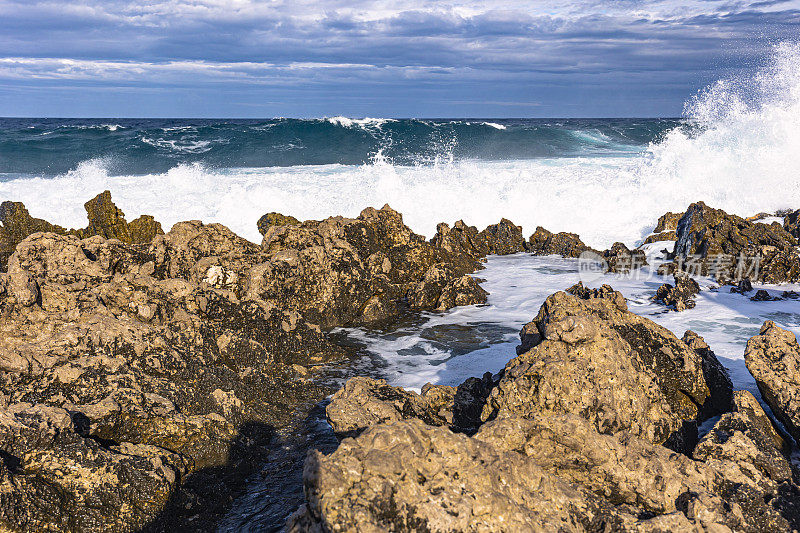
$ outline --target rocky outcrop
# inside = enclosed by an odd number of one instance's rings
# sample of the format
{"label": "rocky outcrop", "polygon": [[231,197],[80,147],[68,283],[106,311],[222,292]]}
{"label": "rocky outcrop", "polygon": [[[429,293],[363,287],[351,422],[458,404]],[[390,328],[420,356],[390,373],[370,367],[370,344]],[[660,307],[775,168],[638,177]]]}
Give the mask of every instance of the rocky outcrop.
{"label": "rocky outcrop", "polygon": [[2,452],[0,480],[4,489],[0,493],[0,528],[6,531],[132,531],[141,528],[164,506],[180,478],[187,470],[187,458],[160,447],[143,444],[105,442],[87,435],[88,429],[79,413],[41,404],[17,403],[0,410],[0,445]]}
{"label": "rocky outcrop", "polygon": [[323,326],[360,324],[386,320],[396,316],[406,308],[436,310],[443,310],[451,307],[486,302],[486,294],[468,274],[481,267],[477,260],[489,253],[513,253],[522,249],[521,229],[506,220],[481,232],[458,222],[453,229],[441,224],[437,235],[430,243],[403,224],[402,215],[387,206],[381,209],[366,209],[355,219],[334,217],[321,221],[307,221],[298,225],[270,226],[260,247],[270,258],[249,271],[245,283],[248,296],[261,299],[277,306],[297,309],[308,319]]}
{"label": "rocky outcrop", "polygon": [[678,213],[668,212],[661,216],[658,220],[652,235],[647,236],[644,241],[644,244],[663,241],[677,241],[677,236],[676,231],[678,223],[683,214],[684,213]]}
{"label": "rocky outcrop", "polygon": [[759,335],[753,337],[748,341],[745,353],[745,362],[748,369],[755,379],[762,396],[773,412],[791,434],[795,441],[800,442],[800,346],[794,334],[777,326],[773,321],[766,321],[762,327]]}
{"label": "rocky outcrop", "polygon": [[83,239],[97,235],[109,239],[113,238],[128,244],[148,244],[156,236],[164,233],[159,222],[149,215],[143,215],[130,223],[126,222],[124,213],[113,202],[109,191],[105,191],[86,203],[85,207],[89,221],[88,227],[84,229],[68,230],[41,219],[31,217],[23,204],[19,202],[3,202],[0,206],[0,262],[0,271],[5,270],[8,259],[19,242],[36,232],[48,232],[60,234],[71,234]]}
{"label": "rocky outcrop", "polygon": [[800,239],[800,210],[796,210],[787,214],[784,218],[784,222],[783,223],[784,229],[797,239]]}
{"label": "rocky outcrop", "polygon": [[[354,378],[331,399],[327,417],[341,435],[348,435],[333,454],[310,453],[304,471],[306,503],[288,519],[288,531],[359,530],[496,531],[519,530],[602,531],[790,531],[800,527],[800,493],[788,455],[790,447],[749,392],[733,391],[729,376],[702,338],[689,331],[681,341],[648,320],[628,314],[623,297],[608,286],[593,290],[579,285],[548,297],[536,319],[522,329],[522,352],[495,378],[472,379],[457,388],[427,385],[419,395],[368,378]],[[721,416],[699,441],[684,437],[672,441],[665,436],[713,415]],[[475,413],[468,432],[456,423],[456,405]],[[460,389],[469,385],[473,393],[458,399]],[[664,445],[682,444],[683,455]]]}
{"label": "rocky outcrop", "polygon": [[[288,522],[289,531],[361,530],[494,531],[523,530],[600,531],[739,531],[764,532],[797,528],[796,488],[787,472],[788,461],[775,450],[770,435],[761,431],[763,420],[753,410],[727,414],[698,446],[694,460],[624,432],[601,435],[589,421],[574,414],[503,418],[484,424],[473,438],[414,419],[377,424],[356,438],[346,438],[332,455],[310,454],[303,472],[307,501]],[[758,410],[755,401],[744,408]]]}
{"label": "rocky outcrop", "polygon": [[52,232],[62,234],[66,232],[65,228],[51,224],[45,220],[31,217],[25,206],[20,202],[5,201],[0,206],[0,252],[0,271],[6,271],[8,259],[14,251],[17,244],[33,233],[40,232]]}
{"label": "rocky outcrop", "polygon": [[674,286],[670,284],[662,284],[657,290],[653,299],[667,306],[671,307],[678,312],[694,308],[696,304],[694,296],[700,292],[700,288],[697,282],[684,272],[676,272],[674,275]]}
{"label": "rocky outcrop", "polygon": [[535,255],[559,255],[563,257],[576,258],[580,256],[582,252],[591,251],[597,253],[596,251],[585,245],[577,234],[564,232],[557,233],[553,233],[540,226],[539,226],[529,238],[528,243],[528,250]]}
{"label": "rocky outcrop", "polygon": [[702,201],[691,205],[678,223],[677,238],[673,253],[676,270],[685,270],[694,275],[714,275],[718,281],[725,283],[735,283],[744,278],[772,283],[800,280],[800,259],[797,248],[798,241],[778,223],[768,224],[750,222],[740,217],[706,206]]}
{"label": "rocky outcrop", "polygon": [[579,285],[570,290],[575,294],[560,292],[548,297],[533,322],[525,327],[531,336],[535,328],[540,342],[529,342],[531,348],[507,364],[498,383],[492,390],[482,412],[482,420],[513,416],[528,417],[535,413],[581,413],[602,433],[626,430],[653,443],[666,444],[678,450],[690,449],[696,438],[696,424],[705,414],[703,406],[710,402],[712,393],[704,377],[702,357],[667,330],[647,319],[629,312],[622,296],[608,287],[592,291]]}
{"label": "rocky outcrop", "polygon": [[608,272],[619,273],[629,273],[642,267],[648,265],[644,251],[636,249],[630,250],[627,246],[620,242],[615,242],[611,248],[602,252],[601,257],[605,261]]}

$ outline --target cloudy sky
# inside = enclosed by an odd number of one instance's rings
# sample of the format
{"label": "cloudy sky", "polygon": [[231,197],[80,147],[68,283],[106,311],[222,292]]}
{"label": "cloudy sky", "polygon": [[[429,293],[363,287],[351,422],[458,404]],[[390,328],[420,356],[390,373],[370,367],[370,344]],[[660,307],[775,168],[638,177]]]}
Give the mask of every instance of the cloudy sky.
{"label": "cloudy sky", "polygon": [[475,117],[674,116],[681,114],[683,102],[706,83],[750,69],[762,62],[774,42],[800,38],[800,0],[736,1],[700,0],[553,0],[463,1],[381,0],[160,0],[130,1],[0,0],[0,116],[270,117],[283,116]]}

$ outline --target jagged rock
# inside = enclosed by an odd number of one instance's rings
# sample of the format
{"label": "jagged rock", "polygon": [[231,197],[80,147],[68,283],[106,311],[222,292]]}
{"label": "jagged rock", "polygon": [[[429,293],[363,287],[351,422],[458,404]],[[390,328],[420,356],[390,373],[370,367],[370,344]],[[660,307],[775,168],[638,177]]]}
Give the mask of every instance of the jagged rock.
{"label": "jagged rock", "polygon": [[[742,448],[737,435],[730,444],[722,442],[721,456],[708,463],[692,459],[623,432],[612,435],[599,434],[590,422],[574,414],[503,418],[484,424],[473,438],[428,425],[417,419],[377,424],[356,438],[345,439],[333,454],[311,453],[306,461],[304,477],[307,501],[288,521],[288,531],[359,530],[497,531],[520,530],[598,531],[738,531],[763,532],[792,529],[798,519],[786,494],[797,488],[785,479],[785,470],[778,467],[776,479],[766,480],[763,472],[770,471],[753,456],[729,458],[726,453]],[[768,448],[752,419],[742,418],[742,432]],[[711,451],[718,442],[708,437],[698,451],[700,457]],[[720,420],[720,438],[728,426]]]}
{"label": "jagged rock", "polygon": [[627,246],[620,242],[615,242],[610,249],[603,251],[601,256],[606,263],[608,272],[621,273],[628,273],[647,265],[646,254],[641,250],[629,250]]}
{"label": "jagged rock", "polygon": [[739,281],[736,287],[731,287],[730,292],[733,293],[737,293],[744,294],[753,290],[752,284],[749,278],[746,278]]}
{"label": "jagged rock", "polygon": [[725,283],[738,281],[746,277],[768,283],[800,280],[800,257],[797,252],[797,240],[778,223],[766,224],[749,222],[742,218],[707,206],[701,201],[690,206],[679,222],[677,230],[677,239],[673,253],[680,270],[699,275],[714,275],[718,281]]}
{"label": "jagged rock", "polygon": [[299,225],[301,222],[294,217],[274,212],[271,212],[264,215],[257,221],[257,227],[262,236],[267,232],[270,226]]}
{"label": "jagged rock", "polygon": [[595,251],[583,243],[577,234],[563,232],[554,234],[540,226],[538,226],[533,234],[529,237],[528,246],[529,251],[536,255],[560,255],[564,257],[578,258],[585,251]]}
{"label": "jagged rock", "polygon": [[785,230],[795,237],[796,239],[800,239],[800,210],[796,210],[787,214],[784,218],[783,226]]}
{"label": "jagged rock", "polygon": [[768,404],[774,414],[784,425],[796,441],[800,443],[800,346],[794,334],[779,327],[773,321],[766,321],[762,327],[759,335],[753,337],[748,341],[745,353],[745,362],[748,369],[755,379],[764,401]]}
{"label": "jagged rock", "polygon": [[40,232],[51,232],[63,234],[67,231],[59,226],[51,224],[45,220],[31,217],[28,211],[21,202],[4,201],[0,206],[0,252],[0,271],[5,271],[8,259],[14,251],[17,244],[33,233]]}
{"label": "jagged rock", "polygon": [[668,306],[672,306],[674,310],[678,312],[694,308],[696,304],[693,297],[700,292],[700,288],[697,282],[691,278],[684,272],[674,272],[674,286],[670,284],[662,284],[657,290],[654,299]]}
{"label": "jagged rock", "polygon": [[262,299],[277,306],[297,309],[310,320],[323,326],[346,325],[385,320],[399,314],[405,306],[421,309],[441,310],[457,305],[485,302],[485,293],[474,280],[462,277],[478,268],[477,258],[465,249],[462,241],[453,233],[472,234],[477,240],[487,243],[486,250],[495,251],[507,249],[517,228],[506,221],[476,236],[466,226],[440,235],[430,243],[403,224],[402,215],[386,206],[380,210],[366,209],[355,219],[335,217],[320,221],[306,221],[299,225],[271,226],[264,236],[262,249],[270,258],[249,271],[245,283],[249,297]]}
{"label": "jagged rock", "polygon": [[386,381],[363,377],[351,378],[332,398],[326,409],[327,418],[334,430],[341,435],[354,435],[379,423],[413,418],[417,418],[430,425],[439,426],[447,426],[456,431],[469,433],[474,432],[480,423],[481,408],[493,385],[491,373],[487,373],[481,378],[470,378],[457,387],[426,384],[419,394],[396,387],[389,386]]}
{"label": "jagged rock", "polygon": [[0,474],[3,489],[0,493],[0,529],[7,531],[87,531],[127,532],[139,530],[164,506],[180,478],[187,471],[187,459],[166,449],[141,444],[119,443],[106,444],[89,437],[67,410],[40,404],[17,403],[0,410],[0,448],[2,455]]}
{"label": "jagged rock", "polygon": [[486,242],[486,246],[489,254],[502,255],[506,255],[526,251],[526,245],[525,240],[522,234],[522,228],[514,224],[509,220],[504,218],[497,224],[491,225],[479,233],[478,238]]}
{"label": "jagged rock", "polygon": [[466,225],[462,220],[458,220],[451,229],[447,223],[441,223],[437,225],[437,234],[431,239],[431,243],[435,246],[454,256],[464,256],[475,260],[489,254],[489,247],[486,240],[486,233],[479,233],[476,227]]}
{"label": "jagged rock", "polygon": [[[0,387],[8,404],[23,402],[68,410],[87,442],[120,447],[134,459],[119,459],[128,473],[127,462],[152,462],[151,449],[167,449],[184,457],[184,473],[226,463],[239,426],[246,421],[260,422],[266,429],[249,437],[256,441],[270,438],[267,427],[286,425],[298,405],[320,401],[329,389],[296,377],[292,364],[310,365],[342,357],[342,351],[330,343],[317,327],[305,321],[296,310],[276,308],[261,301],[240,299],[231,288],[200,276],[209,269],[208,254],[237,248],[220,236],[230,236],[224,228],[196,224],[154,240],[150,250],[97,236],[81,240],[75,236],[39,232],[20,242],[9,262],[9,273],[2,276],[0,296]],[[176,485],[132,479],[130,487],[118,486],[112,494],[135,493],[127,503],[109,495],[107,508],[83,496],[64,507],[66,515],[94,517],[95,522],[63,522],[63,528],[84,532],[100,528],[99,515],[116,530],[136,529],[156,516]],[[91,451],[68,445],[59,448],[58,463],[112,471],[119,452]],[[38,517],[37,500],[14,500],[15,512]],[[48,527],[59,530],[62,518],[52,514]],[[249,261],[262,252],[251,244]],[[31,440],[32,453],[46,453]],[[137,507],[119,512],[119,505]],[[46,498],[41,504],[56,505]],[[46,482],[65,484],[68,480]]]}
{"label": "jagged rock", "polygon": [[488,293],[480,287],[477,281],[470,276],[456,277],[453,269],[445,263],[438,263],[431,266],[420,281],[410,289],[406,297],[410,306],[419,309],[433,309],[441,311],[462,305],[482,304],[486,302]]}
{"label": "jagged rock", "polygon": [[669,212],[659,217],[652,235],[649,235],[644,241],[645,244],[654,242],[667,241],[673,241],[677,240],[676,230],[678,222],[683,215],[683,213],[677,213]]}
{"label": "jagged rock", "polygon": [[99,236],[109,239],[116,239],[129,244],[149,244],[154,237],[164,233],[160,224],[150,216],[145,215],[135,220],[130,225],[126,222],[124,213],[112,202],[110,191],[107,190],[85,203],[89,224],[87,228],[78,230],[71,230],[72,233],[82,239],[94,236]]}
{"label": "jagged rock", "polygon": [[129,244],[148,244],[156,236],[164,233],[159,222],[149,215],[143,215],[130,223],[126,222],[124,214],[113,202],[109,191],[105,191],[84,204],[90,222],[86,229],[68,230],[41,219],[31,217],[24,205],[19,202],[3,202],[0,207],[0,271],[4,271],[8,260],[18,243],[35,232],[47,232],[59,234],[70,234],[83,238],[99,235],[105,238],[113,238]]}
{"label": "jagged rock", "polygon": [[800,299],[800,293],[799,293],[795,291],[783,291],[781,294],[781,298],[784,299],[790,299],[795,300]]}
{"label": "jagged rock", "polygon": [[560,292],[548,297],[533,322],[527,326],[525,335],[532,335],[535,327],[541,340],[507,364],[497,385],[493,388],[482,413],[482,421],[507,416],[531,416],[537,413],[579,413],[593,423],[601,433],[613,433],[625,429],[654,443],[665,443],[678,450],[691,449],[696,437],[696,423],[707,413],[703,406],[711,401],[711,393],[704,377],[702,357],[667,330],[647,319],[629,312],[622,296],[608,287],[592,291],[579,285],[570,290],[576,295]]}

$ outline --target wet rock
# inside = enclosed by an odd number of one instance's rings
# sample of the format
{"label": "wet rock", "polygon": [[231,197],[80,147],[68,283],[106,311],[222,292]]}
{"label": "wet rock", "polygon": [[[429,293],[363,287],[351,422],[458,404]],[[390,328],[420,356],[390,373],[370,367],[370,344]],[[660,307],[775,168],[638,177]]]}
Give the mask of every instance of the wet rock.
{"label": "wet rock", "polygon": [[701,201],[690,206],[679,222],[677,230],[678,237],[673,254],[680,269],[696,275],[713,275],[721,283],[734,283],[744,278],[772,283],[800,280],[800,257],[797,252],[797,240],[778,223],[768,224],[750,222],[740,217],[707,206]]}
{"label": "wet rock", "polygon": [[407,294],[408,303],[412,308],[423,309],[432,309],[441,311],[462,305],[485,304],[489,293],[482,289],[476,280],[470,276],[456,277],[453,269],[446,264],[440,263],[432,266],[425,274],[422,280],[412,287]]}
{"label": "wet rock", "polygon": [[762,327],[759,335],[753,337],[748,341],[745,353],[745,362],[748,369],[755,379],[764,400],[796,441],[800,443],[800,346],[794,334],[777,326],[773,321],[766,321]]}
{"label": "wet rock", "polygon": [[799,293],[795,291],[783,291],[781,294],[781,298],[784,299],[788,299],[795,300],[800,299],[800,293]]}
{"label": "wet rock", "polygon": [[627,246],[620,242],[615,242],[610,249],[603,251],[601,256],[606,263],[608,272],[621,273],[627,273],[640,268],[648,264],[643,250],[630,250]]}
{"label": "wet rock", "polygon": [[577,234],[563,232],[554,234],[539,225],[533,234],[529,237],[528,244],[528,250],[536,255],[558,255],[565,257],[577,258],[585,251],[595,251],[583,243]]}
{"label": "wet rock", "polygon": [[696,304],[694,296],[700,292],[700,288],[697,282],[691,278],[684,272],[676,272],[674,275],[674,286],[670,284],[663,284],[657,290],[654,300],[661,302],[665,305],[673,307],[674,310],[678,312],[694,308]]}
{"label": "wet rock", "polygon": [[268,231],[269,227],[274,226],[299,225],[301,222],[294,217],[274,212],[269,212],[258,219],[257,226],[259,231],[263,236]]}
{"label": "wet rock", "polygon": [[753,290],[752,284],[749,278],[746,278],[739,281],[736,287],[731,287],[730,292],[733,293],[737,293],[744,294]]}
{"label": "wet rock", "polygon": [[644,243],[646,244],[654,242],[667,241],[677,241],[677,236],[676,231],[678,223],[683,214],[684,213],[679,213],[667,212],[658,219],[657,224],[652,234],[645,238]]}
{"label": "wet rock", "polygon": [[483,232],[479,233],[476,227],[466,225],[463,221],[459,220],[454,224],[452,228],[446,223],[440,223],[437,227],[437,234],[431,239],[431,243],[436,247],[455,257],[461,256],[475,260],[480,258],[489,254],[489,246],[486,240],[486,233]]}
{"label": "wet rock", "polygon": [[749,299],[752,301],[774,301],[782,299],[780,298],[771,296],[768,291],[761,289],[756,292],[756,294]]}
{"label": "wet rock", "polygon": [[531,336],[535,327],[541,340],[507,364],[498,383],[493,389],[483,409],[482,420],[514,416],[528,417],[538,413],[580,413],[602,433],[613,433],[623,429],[657,444],[665,443],[677,450],[692,449],[696,435],[696,424],[704,415],[703,406],[711,400],[711,393],[704,377],[702,357],[666,329],[628,311],[622,296],[609,287],[594,291],[576,285],[571,294],[560,292],[548,297],[533,322],[526,327],[526,336]]}
{"label": "wet rock", "polygon": [[797,239],[800,239],[800,210],[796,210],[787,214],[784,218],[784,222],[783,223],[784,229]]}
{"label": "wet rock", "polygon": [[63,409],[39,404],[17,403],[0,410],[0,473],[3,489],[0,495],[0,527],[7,531],[136,531],[163,507],[181,476],[185,473],[187,460],[180,455],[159,447],[126,443],[109,443],[88,437],[79,425],[74,422],[76,415]]}

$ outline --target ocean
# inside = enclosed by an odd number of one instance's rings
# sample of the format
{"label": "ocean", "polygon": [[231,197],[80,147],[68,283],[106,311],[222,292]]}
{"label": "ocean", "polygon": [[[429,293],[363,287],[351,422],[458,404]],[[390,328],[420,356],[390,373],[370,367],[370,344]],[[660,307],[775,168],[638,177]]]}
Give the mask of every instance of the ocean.
{"label": "ocean", "polygon": [[[741,216],[800,207],[800,46],[781,44],[770,62],[741,78],[721,80],[687,99],[684,116],[675,118],[557,119],[445,119],[345,118],[242,120],[0,118],[0,200],[23,201],[33,215],[67,227],[85,227],[84,202],[107,188],[128,219],[150,213],[168,229],[175,222],[194,219],[222,223],[245,238],[260,243],[256,222],[263,213],[276,211],[302,219],[318,219],[334,215],[356,216],[364,207],[390,204],[415,231],[431,238],[438,223],[462,220],[482,228],[505,217],[522,226],[526,237],[538,227],[578,233],[587,244],[601,249],[618,240],[634,247],[652,232],[658,217],[668,211],[683,211],[696,200]],[[488,258],[486,269],[476,274],[490,293],[488,304],[422,316],[389,330],[345,329],[333,333],[364,355],[346,375],[367,374],[386,378],[390,383],[418,390],[425,382],[457,384],[467,377],[498,370],[513,356],[518,328],[534,317],[545,297],[580,280],[576,261],[520,255]],[[648,267],[638,278],[605,277],[594,281],[610,284],[624,293],[632,310],[659,322],[681,337],[688,328],[702,335],[729,369],[736,386],[758,392],[742,361],[745,343],[767,318],[800,334],[800,302],[753,302],[703,279],[696,309],[672,314],[650,300],[659,284],[667,281]],[[282,523],[286,509],[280,503],[264,504],[265,483],[255,481],[219,528],[232,531],[270,529]],[[758,286],[775,293],[800,286]],[[658,243],[647,249],[653,255],[672,243]]]}

